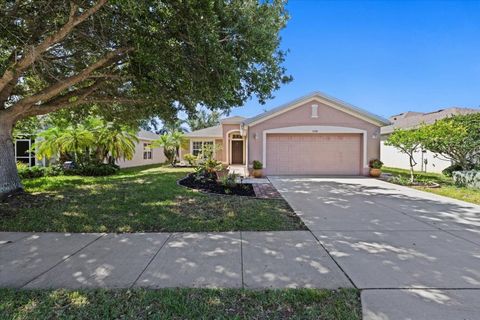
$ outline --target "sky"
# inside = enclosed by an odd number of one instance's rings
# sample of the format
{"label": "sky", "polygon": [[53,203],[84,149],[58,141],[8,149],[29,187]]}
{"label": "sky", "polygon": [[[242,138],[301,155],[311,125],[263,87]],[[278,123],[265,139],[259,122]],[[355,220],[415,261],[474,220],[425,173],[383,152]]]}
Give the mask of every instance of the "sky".
{"label": "sky", "polygon": [[243,107],[233,109],[230,115],[252,116],[315,91],[320,91],[384,117],[410,110],[427,112],[451,106],[480,107],[480,1],[434,1],[430,2],[410,1],[348,1],[290,0],[287,8],[291,18],[282,33],[282,49],[289,51],[284,64],[288,73],[295,79],[274,93],[275,98],[262,105],[255,100],[250,101]]}

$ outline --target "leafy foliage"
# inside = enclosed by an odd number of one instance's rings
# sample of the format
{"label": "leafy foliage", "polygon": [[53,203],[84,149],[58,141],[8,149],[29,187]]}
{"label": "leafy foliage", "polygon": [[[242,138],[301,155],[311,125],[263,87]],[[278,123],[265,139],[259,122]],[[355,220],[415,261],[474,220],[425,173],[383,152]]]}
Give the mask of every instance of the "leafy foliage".
{"label": "leafy foliage", "polygon": [[426,149],[438,154],[446,159],[451,160],[454,164],[458,164],[462,169],[467,170],[474,168],[476,164],[480,162],[480,112],[474,114],[458,115],[442,119],[437,121],[433,124],[424,127],[425,134],[422,143]]}
{"label": "leafy foliage", "polygon": [[385,145],[390,146],[397,148],[400,152],[405,154],[409,157],[410,175],[410,181],[412,184],[415,180],[414,171],[414,167],[417,163],[414,157],[415,153],[421,148],[421,145],[425,136],[425,132],[422,127],[419,129],[406,130],[402,129],[395,129],[385,142]]}
{"label": "leafy foliage", "polygon": [[254,160],[253,163],[253,169],[256,170],[261,170],[263,167],[263,163],[257,160]]}
{"label": "leafy foliage", "polygon": [[383,165],[383,162],[378,159],[374,159],[369,162],[369,167],[372,168],[377,169],[381,169]]}
{"label": "leafy foliage", "polygon": [[193,167],[197,165],[197,157],[191,154],[187,153],[188,154],[184,154],[183,159],[187,161],[189,165]]}
{"label": "leafy foliage", "polygon": [[209,112],[204,109],[201,109],[196,113],[188,118],[187,122],[191,130],[194,131],[214,126],[218,125],[220,122],[221,113],[217,111],[213,111]]}
{"label": "leafy foliage", "polygon": [[179,156],[179,152],[181,148],[185,148],[188,141],[185,137],[183,133],[179,131],[175,131],[172,133],[166,133],[160,136],[160,138],[153,143],[152,146],[157,147],[163,147],[164,154],[169,164],[174,165],[178,160]]}

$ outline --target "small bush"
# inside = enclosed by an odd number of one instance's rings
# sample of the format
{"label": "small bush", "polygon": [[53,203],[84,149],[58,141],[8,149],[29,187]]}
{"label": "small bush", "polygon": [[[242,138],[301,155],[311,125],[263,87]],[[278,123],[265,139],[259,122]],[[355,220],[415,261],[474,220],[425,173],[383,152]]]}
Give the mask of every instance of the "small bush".
{"label": "small bush", "polygon": [[48,176],[59,176],[64,174],[64,170],[62,165],[60,164],[54,164],[47,167],[46,167],[45,171],[45,175]]}
{"label": "small bush", "polygon": [[25,179],[44,177],[46,174],[46,169],[45,167],[35,166],[31,167],[25,166],[20,166],[20,169],[17,164],[18,175],[19,173],[20,178]]}
{"label": "small bush", "polygon": [[480,189],[480,171],[472,170],[468,171],[455,171],[453,174],[453,179],[456,186],[462,187],[466,187],[471,188]]}
{"label": "small bush", "polygon": [[222,185],[227,188],[232,188],[236,186],[237,182],[236,182],[239,175],[235,173],[231,173],[222,177],[221,182]]}
{"label": "small bush", "polygon": [[410,179],[400,175],[396,176],[393,176],[390,180],[390,182],[397,184],[406,186],[411,185],[411,183]]}
{"label": "small bush", "polygon": [[257,160],[254,160],[253,163],[253,169],[256,170],[261,170],[263,167],[263,163]]}
{"label": "small bush", "polygon": [[116,165],[99,163],[89,163],[91,164],[86,164],[82,165],[75,169],[69,171],[69,173],[74,174],[76,174],[84,176],[106,176],[115,174],[119,169],[120,168]]}
{"label": "small bush", "polygon": [[373,169],[381,169],[383,165],[383,162],[378,159],[374,159],[369,162],[369,167]]}
{"label": "small bush", "polygon": [[192,167],[197,165],[197,157],[191,154],[186,154],[183,156],[184,160],[186,160],[191,167],[192,165]]}
{"label": "small bush", "polygon": [[463,169],[461,165],[457,164],[454,164],[446,168],[442,171],[443,174],[448,177],[452,177],[453,172],[456,171],[461,171]]}

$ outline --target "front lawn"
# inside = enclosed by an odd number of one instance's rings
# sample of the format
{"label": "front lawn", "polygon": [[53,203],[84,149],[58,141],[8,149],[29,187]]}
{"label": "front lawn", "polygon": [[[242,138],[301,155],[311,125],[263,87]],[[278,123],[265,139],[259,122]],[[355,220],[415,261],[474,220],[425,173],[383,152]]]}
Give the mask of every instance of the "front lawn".
{"label": "front lawn", "polygon": [[186,175],[190,170],[160,166],[149,166],[122,170],[117,175],[106,177],[91,177],[69,176],[47,177],[27,180],[23,181],[27,194],[13,199],[6,203],[0,203],[0,231],[45,231],[68,232],[152,232],[209,231],[253,231],[296,230],[306,228],[284,200],[264,200],[243,197],[206,195],[178,185],[177,180]]}
{"label": "front lawn", "polygon": [[257,291],[237,289],[171,289],[149,290],[138,289],[130,290],[26,290],[0,289],[0,319],[160,319],[301,319],[350,320],[361,319],[360,299],[358,290],[352,289],[329,290],[305,289],[261,290]]}
{"label": "front lawn", "polygon": [[[418,186],[414,186],[414,188],[425,191],[469,202],[476,204],[480,204],[480,190],[476,189],[455,186],[453,182],[452,178],[447,177],[442,174],[432,173],[416,172],[415,175],[417,181],[429,183],[430,182],[434,182],[439,184],[441,188],[431,188]],[[410,177],[410,173],[409,170],[395,168],[383,167],[382,172],[391,174],[400,177],[407,182]]]}

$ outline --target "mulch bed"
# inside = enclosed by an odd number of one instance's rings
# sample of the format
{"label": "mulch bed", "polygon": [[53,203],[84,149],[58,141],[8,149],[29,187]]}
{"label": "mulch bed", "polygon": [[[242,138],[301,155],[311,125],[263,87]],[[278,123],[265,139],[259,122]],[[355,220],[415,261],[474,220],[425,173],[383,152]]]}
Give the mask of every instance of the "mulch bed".
{"label": "mulch bed", "polygon": [[205,192],[217,194],[231,195],[244,196],[255,196],[255,193],[252,184],[245,183],[243,184],[236,184],[235,187],[226,187],[217,182],[211,181],[204,183],[196,180],[193,174],[189,174],[178,182],[180,185],[194,189],[197,189]]}

